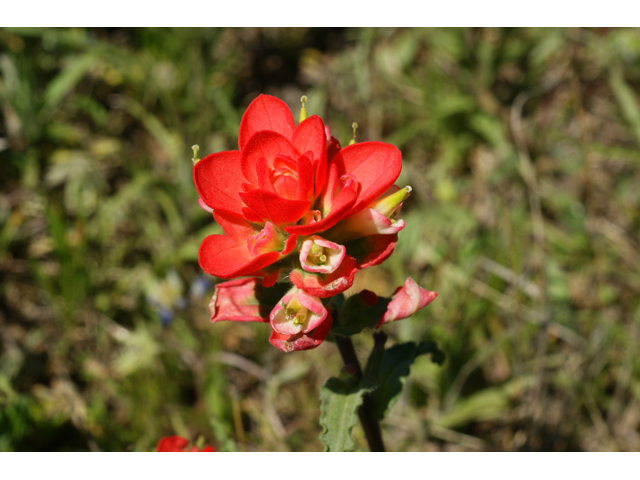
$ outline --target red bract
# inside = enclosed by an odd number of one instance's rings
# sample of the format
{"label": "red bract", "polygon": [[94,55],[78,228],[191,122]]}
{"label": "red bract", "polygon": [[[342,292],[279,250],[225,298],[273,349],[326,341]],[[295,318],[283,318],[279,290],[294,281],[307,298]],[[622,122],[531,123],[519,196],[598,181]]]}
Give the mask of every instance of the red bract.
{"label": "red bract", "polygon": [[257,289],[261,289],[258,278],[243,278],[217,284],[215,287],[215,292],[209,304],[210,313],[212,322],[225,320],[245,322],[248,321],[268,321],[268,317],[270,310],[258,299]]}
{"label": "red bract", "polygon": [[[223,278],[257,274],[262,275],[290,253],[299,236],[308,236],[329,230],[341,221],[365,209],[392,185],[401,171],[401,155],[397,147],[379,142],[363,142],[339,149],[336,139],[328,138],[324,124],[318,116],[311,116],[295,127],[293,116],[284,102],[271,96],[261,95],[247,108],[240,125],[239,150],[210,154],[194,166],[194,180],[202,201],[213,210],[214,217],[226,234],[209,236],[202,243],[199,254],[200,265],[208,273]],[[270,240],[255,248],[256,242],[249,239],[269,236]],[[328,157],[328,145],[332,151],[332,158]]]}
{"label": "red bract", "polygon": [[326,317],[315,329],[291,335],[284,333],[280,333],[274,329],[269,339],[270,343],[282,351],[287,352],[312,349],[321,344],[328,334],[331,328],[332,322],[330,313],[326,310]]}
{"label": "red bract", "polygon": [[187,448],[189,441],[183,437],[177,436],[168,436],[160,439],[155,452],[215,452],[214,448],[210,446],[204,446],[201,450],[194,446]]}
{"label": "red bract", "polygon": [[[401,153],[396,147],[380,142],[361,142],[342,148],[318,116],[307,117],[296,126],[292,113],[283,101],[267,95],[260,95],[247,108],[240,125],[238,150],[214,153],[197,162],[192,173],[202,206],[210,209],[225,234],[206,236],[199,249],[199,264],[208,273],[227,280],[241,275],[262,278],[262,287],[271,287],[279,278],[288,278],[297,288],[296,298],[315,298],[309,305],[322,305],[322,299],[339,294],[350,287],[358,270],[381,263],[392,253],[404,221],[394,219],[411,188],[401,189],[393,185],[401,170]],[[265,306],[255,296],[258,281],[254,279],[219,284],[211,304],[212,320],[266,321]],[[300,331],[273,318],[273,312],[270,321],[274,331],[270,341],[284,352],[316,347],[328,334],[331,322],[328,312],[324,321],[312,320]]]}
{"label": "red bract", "polygon": [[270,317],[271,326],[274,332],[280,334],[290,337],[302,334],[309,334],[324,322],[330,318],[327,310],[318,297],[312,296],[294,286],[282,299],[271,312]]}
{"label": "red bract", "polygon": [[384,315],[380,320],[376,328],[386,323],[406,318],[429,304],[437,297],[437,293],[432,291],[428,291],[420,286],[408,276],[403,285],[397,288],[393,295]]}
{"label": "red bract", "polygon": [[210,313],[212,322],[224,321],[255,322],[269,322],[271,312],[278,303],[282,301],[282,296],[287,293],[287,288],[283,285],[267,288],[255,277],[242,278],[220,283],[215,286],[215,292],[209,304]]}

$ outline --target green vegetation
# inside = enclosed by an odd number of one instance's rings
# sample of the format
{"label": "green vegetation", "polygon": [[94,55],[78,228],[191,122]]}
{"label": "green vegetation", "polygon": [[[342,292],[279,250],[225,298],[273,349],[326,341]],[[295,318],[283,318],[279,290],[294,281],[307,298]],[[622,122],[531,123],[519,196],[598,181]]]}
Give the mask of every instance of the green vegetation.
{"label": "green vegetation", "polygon": [[[268,344],[269,327],[256,324],[209,323],[207,305],[216,279],[201,274],[196,252],[203,237],[221,230],[199,206],[191,177],[191,144],[200,144],[200,155],[237,148],[237,129],[244,109],[259,92],[279,96],[296,112],[305,93],[309,115],[320,114],[343,145],[349,143],[352,121],[358,121],[357,141],[380,140],[399,146],[405,163],[398,185],[414,187],[401,212],[406,224],[395,252],[385,264],[357,274],[355,285],[387,296],[408,276],[440,296],[413,318],[385,327],[393,342],[436,341],[447,357],[441,368],[426,355],[419,357],[382,427],[389,451],[461,450],[640,450],[640,30],[630,29],[0,29],[0,451],[49,450],[152,451],[161,436],[179,434],[194,441],[201,436],[218,450],[319,451],[319,387],[342,369],[335,345],[327,341],[313,351],[284,354]],[[362,359],[374,344],[370,333],[354,337]],[[367,449],[360,426],[353,427],[356,449]]]}

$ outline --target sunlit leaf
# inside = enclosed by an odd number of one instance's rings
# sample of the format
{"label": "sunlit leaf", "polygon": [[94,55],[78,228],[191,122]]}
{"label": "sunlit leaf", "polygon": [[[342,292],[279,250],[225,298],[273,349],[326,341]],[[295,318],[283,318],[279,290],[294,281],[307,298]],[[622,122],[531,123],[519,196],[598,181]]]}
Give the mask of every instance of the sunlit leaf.
{"label": "sunlit leaf", "polygon": [[320,424],[323,428],[319,438],[325,447],[325,451],[337,452],[352,451],[355,447],[355,443],[351,435],[351,431],[358,421],[357,409],[362,404],[363,394],[368,391],[360,385],[355,378],[344,379],[331,377],[320,390],[321,405]]}

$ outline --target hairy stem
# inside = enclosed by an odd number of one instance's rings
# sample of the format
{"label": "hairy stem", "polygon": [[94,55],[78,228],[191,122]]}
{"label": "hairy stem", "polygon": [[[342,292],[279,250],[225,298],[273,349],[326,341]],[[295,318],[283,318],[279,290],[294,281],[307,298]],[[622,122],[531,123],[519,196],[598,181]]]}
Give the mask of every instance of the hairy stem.
{"label": "hairy stem", "polygon": [[[373,398],[369,393],[363,395],[363,403],[358,409],[358,416],[368,442],[369,447],[371,452],[383,452],[385,451],[379,424],[373,409]],[[363,372],[355,352],[354,346],[350,337],[335,334],[334,337],[346,369],[348,373],[356,375],[359,380],[363,378]]]}

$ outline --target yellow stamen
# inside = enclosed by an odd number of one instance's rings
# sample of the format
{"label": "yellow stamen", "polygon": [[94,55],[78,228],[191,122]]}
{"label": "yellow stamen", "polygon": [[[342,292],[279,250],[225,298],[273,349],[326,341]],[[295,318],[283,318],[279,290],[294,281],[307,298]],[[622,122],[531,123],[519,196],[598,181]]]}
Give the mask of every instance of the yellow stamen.
{"label": "yellow stamen", "polygon": [[296,326],[305,325],[307,321],[308,310],[298,301],[297,297],[294,296],[289,302],[285,308],[284,314],[285,320],[292,322],[292,324]]}
{"label": "yellow stamen", "polygon": [[358,124],[355,122],[352,123],[353,134],[352,138],[349,143],[349,145],[352,145],[356,143],[356,131],[358,127]]}
{"label": "yellow stamen", "polygon": [[293,325],[296,326],[304,325],[306,322],[306,310],[305,312],[299,311],[295,316],[295,317],[292,322]]}
{"label": "yellow stamen", "polygon": [[305,106],[307,99],[306,95],[301,96],[301,102],[302,104],[299,117],[299,123],[303,122],[307,117],[307,112]]}
{"label": "yellow stamen", "polygon": [[327,260],[327,257],[324,253],[324,248],[316,243],[313,243],[311,248],[307,256],[308,261],[313,263],[319,266],[324,265]]}
{"label": "yellow stamen", "polygon": [[194,165],[200,160],[197,156],[199,149],[199,145],[196,144],[191,147],[193,152],[193,156],[192,161]]}
{"label": "yellow stamen", "polygon": [[321,254],[323,251],[323,247],[313,242],[309,253],[312,255],[314,255]]}

